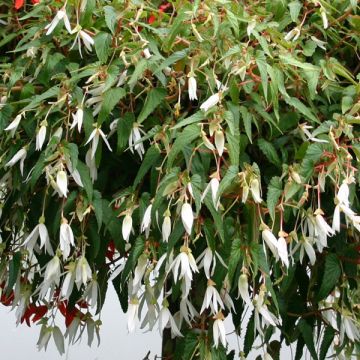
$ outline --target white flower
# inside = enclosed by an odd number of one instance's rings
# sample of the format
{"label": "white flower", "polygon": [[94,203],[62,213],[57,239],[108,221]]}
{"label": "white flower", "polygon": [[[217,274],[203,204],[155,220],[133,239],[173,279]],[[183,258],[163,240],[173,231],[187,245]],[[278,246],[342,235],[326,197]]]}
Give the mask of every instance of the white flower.
{"label": "white flower", "polygon": [[322,215],[323,213],[321,209],[317,209],[314,214],[315,214],[315,232],[319,241],[317,241],[317,246],[320,252],[322,252],[323,248],[328,246],[327,245],[327,238],[328,236],[332,236],[335,234],[335,230],[334,230],[329,226],[325,220]]}
{"label": "white flower", "polygon": [[150,59],[152,55],[149,50],[150,49],[146,48],[143,50],[144,57],[147,59]]}
{"label": "white flower", "polygon": [[61,271],[60,266],[60,260],[58,256],[54,256],[49,262],[46,267],[44,278],[44,281],[48,283],[53,283],[53,282],[58,285],[59,283]]}
{"label": "white flower", "polygon": [[162,226],[162,237],[164,242],[168,242],[169,237],[171,233],[171,220],[170,216],[166,215],[164,218]]}
{"label": "white flower", "polygon": [[132,298],[130,301],[128,308],[127,315],[127,324],[128,330],[130,333],[134,332],[138,319],[139,303],[138,299],[136,298]]}
{"label": "white flower", "polygon": [[67,173],[63,170],[61,170],[57,172],[56,181],[57,186],[58,188],[58,192],[60,197],[67,197],[68,187]]}
{"label": "white flower", "polygon": [[226,335],[224,323],[223,318],[223,316],[222,313],[220,317],[219,314],[213,324],[213,336],[214,344],[216,348],[219,346],[219,340],[224,347],[226,347]]}
{"label": "white flower", "polygon": [[347,207],[349,207],[349,196],[350,192],[349,187],[346,181],[344,181],[339,188],[338,192],[336,196],[336,201],[337,199],[338,203],[345,205]]}
{"label": "white flower", "polygon": [[319,47],[324,50],[326,50],[326,46],[325,48],[326,42],[320,40],[314,36],[311,36],[311,40],[313,40],[316,44]]}
{"label": "white flower", "polygon": [[80,289],[81,285],[82,284],[86,285],[89,280],[91,280],[92,276],[92,272],[87,260],[85,256],[83,255],[77,260],[76,271],[76,275],[75,282],[77,286],[78,289]]}
{"label": "white flower", "polygon": [[139,289],[141,285],[141,282],[145,273],[147,267],[148,261],[146,254],[143,254],[139,257],[137,265],[135,268],[134,273],[134,277],[132,283],[132,293],[135,294]]}
{"label": "white flower", "polygon": [[219,156],[223,156],[222,155],[224,151],[225,145],[225,138],[224,134],[222,130],[217,130],[216,129],[214,138],[215,142],[215,146],[218,152]]}
{"label": "white flower", "polygon": [[129,148],[132,153],[134,153],[134,150],[136,150],[141,159],[145,151],[143,144],[141,140],[141,136],[140,129],[138,124],[134,123],[129,138]]}
{"label": "white flower", "polygon": [[132,218],[130,214],[128,212],[124,218],[122,225],[122,235],[125,241],[128,242],[129,240],[130,235],[132,228]]}
{"label": "white flower", "polygon": [[323,28],[326,29],[327,29],[329,24],[328,25],[328,20],[327,16],[326,11],[322,6],[320,9],[320,12],[323,23]]}
{"label": "white flower", "polygon": [[145,231],[145,234],[146,240],[149,236],[150,229],[151,223],[151,214],[152,204],[150,204],[147,208],[144,214],[143,219],[141,225],[141,233]]}
{"label": "white flower", "polygon": [[29,251],[30,252],[32,252],[38,237],[40,237],[40,249],[42,249],[45,245],[45,252],[52,256],[54,255],[54,254],[50,241],[49,235],[46,227],[44,223],[46,219],[42,218],[41,217],[39,223],[28,236],[25,240],[23,244]]}
{"label": "white flower", "polygon": [[66,12],[65,7],[64,7],[59,10],[53,19],[53,20],[44,28],[47,29],[46,35],[50,35],[56,27],[61,20],[63,20],[67,31],[71,34],[72,32],[71,26],[67,15]]}
{"label": "white flower", "polygon": [[262,232],[262,238],[275,257],[277,260],[278,258],[278,243],[276,238],[272,232],[267,228],[265,228]]}
{"label": "white flower", "polygon": [[212,95],[200,106],[200,109],[204,111],[204,112],[208,111],[208,110],[216,105],[217,105],[220,100],[220,94],[218,93],[216,93]]}
{"label": "white flower", "polygon": [[358,325],[354,323],[354,320],[349,316],[343,316],[342,314],[341,319],[340,336],[342,340],[345,332],[350,341],[355,342],[359,341],[360,339],[360,333]]}
{"label": "white flower", "polygon": [[190,76],[188,79],[188,85],[189,99],[190,101],[197,100],[197,82],[195,77],[194,76]]}
{"label": "white flower", "polygon": [[110,152],[112,152],[112,150],[108,141],[104,133],[101,129],[97,127],[93,130],[85,144],[86,145],[91,141],[92,141],[91,148],[91,158],[94,158],[97,148],[100,136],[102,138]]}
{"label": "white flower", "polygon": [[238,297],[241,296],[241,297],[245,303],[249,304],[251,303],[251,299],[250,299],[248,287],[249,287],[248,282],[248,276],[244,273],[239,276],[238,285]]}
{"label": "white flower", "polygon": [[99,292],[99,287],[98,283],[96,279],[92,279],[87,286],[84,292],[84,297],[90,306],[93,308],[97,305],[98,294]]}
{"label": "white flower", "polygon": [[284,38],[287,41],[296,41],[299,37],[301,33],[301,32],[300,28],[296,27],[295,28],[289,31]]}
{"label": "white flower", "polygon": [[201,315],[205,310],[206,309],[210,307],[211,310],[214,315],[218,313],[219,309],[219,307],[224,310],[224,305],[219,293],[218,292],[216,288],[214,287],[215,283],[210,279],[209,279],[202,306],[200,312]]}
{"label": "white flower", "polygon": [[[203,267],[207,279],[210,279],[214,272],[216,264],[216,259],[212,251],[208,246],[200,255],[196,260],[197,263],[201,262],[200,263],[198,267],[201,268]],[[211,266],[212,262],[213,264],[211,271],[210,270]]]}
{"label": "white flower", "polygon": [[[159,331],[162,335],[165,328],[165,327],[170,326],[171,330],[172,337],[179,336],[177,337],[181,337],[183,336],[178,328],[174,319],[167,306],[163,306],[159,314],[158,320],[159,324]],[[167,302],[165,298],[164,302]]]}
{"label": "white flower", "polygon": [[60,226],[60,248],[62,252],[63,256],[63,258],[65,261],[68,257],[70,253],[71,249],[71,245],[75,246],[74,237],[72,230],[70,226],[65,218],[62,218],[62,222]]}
{"label": "white flower", "polygon": [[184,279],[185,287],[183,290],[182,298],[186,298],[191,288],[191,284],[193,276],[192,273],[195,272],[199,272],[198,268],[197,268],[195,260],[189,248],[183,245],[178,255],[173,261],[170,266],[168,271],[172,271],[175,284],[179,280]]}
{"label": "white flower", "polygon": [[264,360],[273,360],[273,359],[269,353],[267,351],[264,355]]}
{"label": "white flower", "polygon": [[82,30],[80,30],[79,33],[79,35],[88,51],[92,51],[92,46],[94,45],[94,41],[91,36],[84,31]]}
{"label": "white flower", "polygon": [[41,150],[45,140],[46,136],[46,128],[45,122],[40,128],[36,136],[36,150],[39,151]]}
{"label": "white flower", "polygon": [[299,127],[305,136],[306,136],[305,139],[312,140],[310,141],[321,143],[328,143],[328,141],[327,140],[319,139],[315,138],[310,132],[309,129],[312,129],[313,127],[305,123],[303,124],[299,124]]}
{"label": "white flower", "polygon": [[68,270],[62,284],[61,291],[61,295],[63,299],[68,299],[71,295],[75,281],[75,264],[76,263],[72,262],[65,266]]}
{"label": "white flower", "polygon": [[77,124],[79,134],[81,131],[82,126],[83,122],[83,117],[84,113],[82,108],[80,107],[78,107],[76,113],[74,114],[72,114],[73,120],[73,124],[72,122],[71,129],[73,129]]}
{"label": "white flower", "polygon": [[116,87],[120,87],[120,86],[124,85],[124,84],[126,80],[127,74],[127,70],[124,70],[120,75],[118,81],[116,85]]}
{"label": "white flower", "polygon": [[20,161],[20,169],[21,175],[23,175],[24,163],[24,161],[27,155],[27,150],[26,152],[25,148],[21,148],[6,164],[5,167],[11,167],[15,165],[16,163]]}
{"label": "white flower", "polygon": [[23,115],[23,113],[19,114],[15,117],[15,119],[3,130],[7,131],[10,131],[12,137],[13,137],[20,123],[21,119]]}
{"label": "white flower", "polygon": [[261,193],[261,187],[258,178],[253,178],[250,183],[250,191],[252,195],[253,199],[255,203],[260,203],[262,202]]}
{"label": "white flower", "polygon": [[302,263],[304,255],[304,251],[305,251],[309,258],[311,265],[314,265],[316,260],[316,256],[315,251],[312,245],[307,238],[304,237],[303,241],[301,242],[300,253],[300,263]]}
{"label": "white flower", "polygon": [[191,326],[191,323],[195,317],[199,316],[199,314],[196,310],[192,303],[187,299],[189,298],[182,298],[180,302],[180,314],[185,321]]}
{"label": "white flower", "polygon": [[194,217],[191,205],[189,203],[185,203],[182,205],[181,212],[181,217],[184,228],[188,235],[192,235],[191,234],[193,223]]}
{"label": "white flower", "polygon": [[201,198],[201,202],[203,201],[207,194],[209,190],[210,188],[211,190],[213,204],[216,210],[217,210],[220,203],[220,201],[218,198],[219,180],[216,178],[212,178],[209,183],[206,187],[203,193]]}
{"label": "white flower", "polygon": [[286,241],[284,237],[280,236],[277,242],[277,246],[278,254],[282,262],[287,268],[289,267],[289,263],[288,254],[287,245]]}
{"label": "white flower", "polygon": [[91,147],[87,152],[85,158],[86,164],[89,169],[90,173],[90,176],[93,183],[97,180],[97,169],[95,160],[96,159],[91,156],[92,151]]}

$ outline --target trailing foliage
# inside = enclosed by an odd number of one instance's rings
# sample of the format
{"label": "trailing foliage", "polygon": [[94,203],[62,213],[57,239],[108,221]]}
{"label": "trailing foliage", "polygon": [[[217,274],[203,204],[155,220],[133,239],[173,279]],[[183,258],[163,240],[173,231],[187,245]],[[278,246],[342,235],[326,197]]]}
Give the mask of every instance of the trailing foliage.
{"label": "trailing foliage", "polygon": [[[0,85],[0,265],[1,303],[16,309],[17,322],[37,323],[41,328],[38,347],[45,348],[52,337],[60,353],[64,352],[64,336],[71,344],[87,329],[89,345],[100,331],[100,315],[110,282],[115,287],[122,309],[128,313],[128,329],[158,327],[177,339],[164,342],[163,355],[173,354],[173,359],[233,359],[235,352],[228,353],[224,319],[230,315],[236,332],[245,339],[239,355],[245,358],[260,338],[265,358],[279,358],[280,344],[296,344],[296,358],[301,359],[305,346],[313,358],[358,355],[360,338],[358,281],[360,213],[358,194],[360,150],[359,8],[356,0],[171,1],[39,0],[10,2],[6,0],[0,4],[0,69],[3,81]],[[58,323],[57,309],[64,316],[66,329]]]}

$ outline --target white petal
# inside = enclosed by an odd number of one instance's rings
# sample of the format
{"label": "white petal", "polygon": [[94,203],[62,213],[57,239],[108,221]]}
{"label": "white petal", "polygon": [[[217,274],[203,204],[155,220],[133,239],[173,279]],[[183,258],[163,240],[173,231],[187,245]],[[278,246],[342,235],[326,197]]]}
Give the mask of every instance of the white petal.
{"label": "white petal", "polygon": [[56,181],[59,191],[59,195],[65,197],[67,197],[68,187],[68,182],[66,172],[62,170],[59,170],[57,174]]}
{"label": "white petal", "polygon": [[222,156],[224,150],[225,144],[225,139],[224,134],[222,130],[217,130],[215,133],[215,146],[218,152],[219,156]]}
{"label": "white petal", "polygon": [[132,228],[132,219],[131,215],[127,214],[124,219],[123,221],[122,228],[122,235],[125,241],[128,242],[129,240],[130,235]]}
{"label": "white petal", "polygon": [[209,97],[200,107],[200,109],[206,112],[207,111],[212,107],[216,105],[220,100],[220,96],[219,93],[216,93]]}
{"label": "white petal", "polygon": [[189,234],[187,235],[191,235],[191,234],[193,223],[194,218],[192,208],[190,204],[188,203],[184,203],[182,206],[181,210],[181,214],[182,222],[186,232]]}

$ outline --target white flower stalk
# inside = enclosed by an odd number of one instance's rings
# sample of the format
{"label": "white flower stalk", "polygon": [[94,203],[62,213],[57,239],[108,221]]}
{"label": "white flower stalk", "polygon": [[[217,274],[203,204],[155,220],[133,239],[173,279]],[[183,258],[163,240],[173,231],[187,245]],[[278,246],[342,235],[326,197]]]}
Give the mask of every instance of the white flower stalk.
{"label": "white flower stalk", "polygon": [[65,21],[64,22],[65,27],[69,34],[73,33],[72,32],[72,31],[68,16],[67,16],[65,7],[64,7],[59,10],[51,22],[47,25],[46,25],[45,29],[47,29],[46,36],[50,35],[54,30],[61,20]]}
{"label": "white flower stalk", "polygon": [[187,234],[190,235],[191,235],[194,218],[194,217],[191,205],[187,202],[183,204],[181,210],[181,217],[183,225]]}
{"label": "white flower stalk", "polygon": [[222,156],[225,148],[225,137],[223,131],[218,129],[215,132],[214,140],[216,149],[220,157]]}
{"label": "white flower stalk", "polygon": [[223,309],[225,308],[222,300],[219,293],[215,287],[214,285],[217,285],[210,279],[209,279],[202,306],[200,312],[201,315],[207,308],[208,310],[209,306],[213,315],[217,314],[219,310],[219,306],[222,310]]}
{"label": "white flower stalk", "polygon": [[164,218],[162,225],[162,238],[164,242],[168,242],[171,232],[171,223],[170,212],[168,211],[163,215],[165,215]]}
{"label": "white flower stalk", "polygon": [[286,34],[284,38],[287,41],[296,41],[299,37],[301,33],[301,29],[299,27],[295,27]]}
{"label": "white flower stalk", "polygon": [[104,132],[98,127],[93,130],[85,144],[86,145],[91,141],[92,141],[91,148],[91,158],[94,158],[98,146],[99,140],[100,136],[104,142],[111,153],[112,151],[112,150]]}
{"label": "white flower stalk", "polygon": [[146,240],[149,236],[151,224],[151,216],[152,204],[150,204],[145,211],[141,225],[141,233],[145,232],[145,234]]}
{"label": "white flower stalk", "polygon": [[214,344],[216,348],[218,347],[220,342],[226,349],[227,340],[226,342],[226,334],[224,322],[224,317],[221,312],[215,317],[215,320],[213,324],[213,336]]}
{"label": "white flower stalk", "polygon": [[306,251],[306,253],[309,258],[311,265],[314,265],[316,261],[316,256],[315,251],[312,245],[309,240],[305,237],[301,243],[300,248],[300,263],[304,262],[303,261],[304,254]]}
{"label": "white flower stalk", "polygon": [[79,134],[81,132],[81,128],[82,128],[84,112],[82,108],[81,107],[77,107],[77,110],[75,114],[72,114],[73,120],[73,124],[72,122],[71,129],[72,129],[76,126],[77,126]]}
{"label": "white flower stalk", "polygon": [[201,110],[205,112],[209,110],[211,108],[215,106],[219,103],[220,99],[220,94],[218,93],[214,93],[216,94],[211,95],[200,107]]}
{"label": "white flower stalk", "polygon": [[242,299],[246,304],[250,304],[251,302],[249,291],[248,276],[244,273],[239,276],[238,285],[238,298],[240,295]]}
{"label": "white flower stalk", "polygon": [[77,261],[75,276],[76,276],[75,281],[76,284],[78,289],[80,289],[81,285],[86,285],[92,278],[92,272],[87,260],[85,256],[83,254]]}
{"label": "white flower stalk", "polygon": [[38,132],[37,131],[36,140],[36,150],[39,151],[41,150],[43,145],[45,141],[47,128],[46,125],[47,125],[46,121],[43,121],[41,126]]}
{"label": "white flower stalk", "polygon": [[180,302],[180,312],[181,318],[185,320],[187,324],[191,326],[191,324],[194,319],[195,318],[199,316],[199,314],[196,310],[192,303],[187,299],[189,298],[182,298]]}
{"label": "white flower stalk", "polygon": [[17,129],[19,125],[23,115],[23,113],[19,114],[15,117],[15,119],[3,130],[11,132],[10,133],[12,138],[14,136]]}
{"label": "white flower stalk", "polygon": [[189,99],[190,101],[197,100],[197,82],[195,77],[193,76],[189,76],[188,81],[188,87]]}
{"label": "white flower stalk", "polygon": [[261,186],[259,181],[256,177],[252,179],[250,183],[250,191],[252,196],[255,203],[260,203],[263,201],[261,197]]}
{"label": "white flower stalk", "polygon": [[288,252],[286,239],[282,236],[281,236],[278,238],[277,245],[278,254],[283,264],[287,269],[289,266],[289,257]]}
{"label": "white flower stalk", "polygon": [[68,271],[66,275],[62,284],[61,291],[61,295],[62,299],[68,300],[70,298],[75,282],[75,270],[76,266],[74,262],[70,262],[66,267]]}
{"label": "white flower stalk", "polygon": [[72,230],[69,224],[68,223],[67,219],[63,218],[62,217],[62,222],[60,226],[60,250],[62,251],[63,259],[66,260],[69,256],[71,249],[71,245],[75,247],[74,236]]}
{"label": "white flower stalk", "polygon": [[186,247],[187,246],[182,246],[178,255],[173,261],[170,266],[168,271],[171,272],[172,270],[175,284],[179,280],[184,280],[185,286],[183,291],[182,298],[186,298],[188,295],[191,288],[191,284],[193,277],[193,272],[199,272],[194,258],[191,252],[190,248]]}
{"label": "white flower stalk", "polygon": [[272,252],[276,259],[278,259],[279,256],[278,251],[278,242],[276,238],[273,233],[268,229],[270,228],[265,228],[262,232],[262,238],[265,243],[270,250]]}
{"label": "white flower stalk", "polygon": [[27,150],[26,152],[25,148],[21,148],[5,165],[5,167],[10,167],[14,166],[17,162],[20,162],[20,170],[22,176],[23,174],[24,166],[24,162],[27,155]]}
{"label": "white flower stalk", "polygon": [[360,339],[360,333],[359,328],[355,323],[355,322],[350,316],[342,315],[341,318],[340,334],[341,342],[343,341],[344,335],[345,333],[346,335],[350,341],[355,342],[359,341]]}
{"label": "white flower stalk", "polygon": [[124,218],[122,225],[122,234],[123,238],[127,243],[129,240],[130,234],[132,230],[132,219],[131,214],[127,213]]}
{"label": "white flower stalk", "polygon": [[56,183],[58,191],[60,197],[67,197],[68,189],[68,181],[66,172],[63,170],[61,170],[57,172],[56,181]]}
{"label": "white flower stalk", "polygon": [[143,155],[144,155],[145,151],[141,138],[141,136],[140,129],[138,124],[134,123],[129,138],[129,148],[132,153],[134,153],[134,149],[137,152],[141,159],[142,159]]}
{"label": "white flower stalk", "polygon": [[166,305],[167,301],[168,300],[164,299],[163,303],[165,303],[159,313],[158,321],[159,325],[159,331],[162,336],[164,330],[166,327],[170,327],[171,331],[172,338],[177,337],[181,337],[183,336],[180,331],[174,319],[167,306]]}
{"label": "white flower stalk", "polygon": [[128,307],[127,316],[127,326],[129,333],[131,333],[135,331],[136,325],[138,321],[139,301],[136,297],[135,297],[131,299]]}
{"label": "white flower stalk", "polygon": [[38,248],[42,249],[44,246],[45,248],[45,252],[54,257],[54,253],[51,245],[49,236],[48,231],[44,223],[45,219],[41,217],[38,225],[36,225],[32,232],[31,232],[25,240],[23,244],[28,250],[31,254],[33,251],[33,249],[39,237],[40,237],[40,247]]}

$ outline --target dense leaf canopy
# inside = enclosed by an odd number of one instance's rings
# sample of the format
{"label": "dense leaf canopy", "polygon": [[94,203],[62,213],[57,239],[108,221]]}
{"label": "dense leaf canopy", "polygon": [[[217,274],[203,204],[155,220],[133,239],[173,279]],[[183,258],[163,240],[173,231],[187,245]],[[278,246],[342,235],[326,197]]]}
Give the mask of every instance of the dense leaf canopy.
{"label": "dense leaf canopy", "polygon": [[[256,342],[262,346],[264,358],[279,358],[279,344],[296,343],[295,359],[300,359],[306,347],[314,359],[324,359],[326,355],[349,356],[359,352],[360,330],[358,277],[360,216],[358,194],[360,150],[360,82],[359,70],[360,20],[357,0],[325,0],[195,1],[81,0],[55,1],[3,0],[0,5],[0,196],[0,264],[1,304],[14,307],[17,322],[37,323],[41,328],[38,346],[45,349],[51,337],[62,354],[65,338],[71,343],[87,333],[89,345],[101,326],[101,311],[109,285],[114,285],[123,311],[128,313],[128,330],[159,328],[166,336],[163,354],[173,353],[173,359],[231,359],[236,354],[227,352],[224,319],[230,317],[236,332],[242,337],[240,356],[245,358]],[[58,313],[65,317],[64,327]]]}

